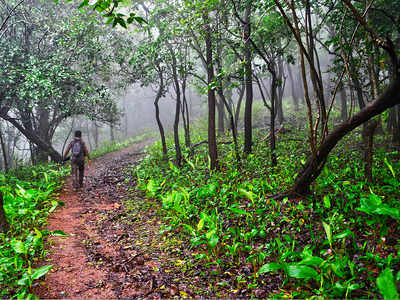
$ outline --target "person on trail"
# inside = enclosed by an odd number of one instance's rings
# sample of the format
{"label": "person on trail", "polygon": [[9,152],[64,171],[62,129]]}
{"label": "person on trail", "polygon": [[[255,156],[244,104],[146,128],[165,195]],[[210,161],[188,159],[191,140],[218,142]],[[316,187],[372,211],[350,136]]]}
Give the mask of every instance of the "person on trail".
{"label": "person on trail", "polygon": [[64,157],[66,158],[69,152],[71,151],[71,171],[73,186],[76,190],[79,187],[83,187],[84,170],[85,164],[85,156],[89,157],[88,158],[88,167],[90,163],[90,157],[85,143],[82,139],[82,134],[80,130],[76,130],[74,139],[70,143],[65,151]]}

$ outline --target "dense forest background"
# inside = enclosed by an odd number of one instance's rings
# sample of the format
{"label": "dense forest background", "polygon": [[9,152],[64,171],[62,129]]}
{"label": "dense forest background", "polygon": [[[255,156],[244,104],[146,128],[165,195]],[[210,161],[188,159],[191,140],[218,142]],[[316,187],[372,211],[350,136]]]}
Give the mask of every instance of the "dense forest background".
{"label": "dense forest background", "polygon": [[114,143],[147,133],[158,140],[148,151],[148,155],[136,172],[138,185],[148,197],[158,199],[167,212],[169,223],[164,232],[182,231],[191,237],[191,247],[206,251],[199,257],[223,269],[250,265],[252,276],[247,288],[252,296],[263,284],[266,274],[284,274],[293,297],[315,295],[334,297],[361,296],[376,295],[378,289],[386,299],[398,295],[396,287],[400,281],[399,252],[400,92],[400,2],[388,0],[335,1],[291,0],[124,1],[116,0],[80,1],[0,0],[0,167],[5,173],[23,166],[62,161],[62,152],[74,129],[81,129],[91,151],[105,142]]}

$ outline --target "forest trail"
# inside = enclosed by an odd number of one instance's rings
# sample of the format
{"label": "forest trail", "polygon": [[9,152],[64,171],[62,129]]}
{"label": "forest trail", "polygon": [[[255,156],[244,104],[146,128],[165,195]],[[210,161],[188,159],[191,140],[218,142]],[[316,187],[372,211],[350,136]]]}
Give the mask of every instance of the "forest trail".
{"label": "forest trail", "polygon": [[[90,167],[86,170],[85,185],[82,191],[73,192],[69,178],[61,191],[59,200],[65,202],[65,207],[58,208],[49,218],[48,230],[63,230],[69,237],[56,237],[51,239],[47,246],[49,253],[46,261],[40,264],[53,264],[53,268],[46,278],[35,287],[35,294],[42,298],[113,298],[142,297],[149,296],[157,286],[162,287],[171,295],[178,292],[176,287],[166,290],[171,284],[160,278],[159,263],[153,258],[154,254],[147,254],[146,250],[151,249],[152,238],[157,235],[160,223],[155,220],[151,214],[147,216],[127,216],[122,203],[130,197],[134,197],[134,183],[128,169],[137,165],[146,142],[118,151],[108,154],[93,161]],[[141,225],[132,228],[132,222],[137,221],[138,217]],[[164,255],[161,250],[160,255]]]}

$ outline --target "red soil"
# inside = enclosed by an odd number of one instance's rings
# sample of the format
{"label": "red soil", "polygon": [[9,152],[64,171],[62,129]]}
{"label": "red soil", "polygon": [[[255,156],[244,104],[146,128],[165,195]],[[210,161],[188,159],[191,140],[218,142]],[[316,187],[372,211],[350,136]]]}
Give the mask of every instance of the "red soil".
{"label": "red soil", "polygon": [[[45,280],[39,283],[35,288],[34,293],[41,298],[116,298],[115,286],[107,281],[107,269],[102,267],[101,263],[90,261],[87,248],[88,243],[97,250],[97,254],[99,253],[105,257],[112,257],[117,258],[118,252],[115,246],[99,236],[94,223],[99,217],[99,212],[112,209],[119,209],[120,204],[107,197],[107,193],[102,193],[102,189],[90,189],[87,184],[82,191],[73,192],[71,180],[67,180],[60,194],[59,201],[65,202],[65,207],[60,207],[49,217],[47,230],[61,230],[68,234],[68,238],[58,237],[49,238],[49,254],[44,264],[53,264],[53,268],[46,276]],[[134,152],[138,152],[144,145],[135,145],[126,149],[106,155],[96,160],[85,170],[86,182],[92,177],[98,179],[99,174],[124,155]],[[135,289],[130,290],[124,287],[124,296],[132,296],[136,293]]]}

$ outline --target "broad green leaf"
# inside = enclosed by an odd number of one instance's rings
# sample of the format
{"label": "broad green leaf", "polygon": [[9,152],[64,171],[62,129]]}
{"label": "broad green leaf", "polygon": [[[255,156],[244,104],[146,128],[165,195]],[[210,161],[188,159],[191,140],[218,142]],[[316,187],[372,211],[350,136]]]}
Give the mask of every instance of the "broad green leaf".
{"label": "broad green leaf", "polygon": [[49,213],[51,213],[56,209],[58,205],[58,201],[52,200],[51,203],[52,203],[52,207],[49,209]]}
{"label": "broad green leaf", "polygon": [[67,234],[61,230],[54,230],[52,233],[53,236],[55,236],[68,237],[68,234]]}
{"label": "broad green leaf", "polygon": [[287,265],[287,275],[290,277],[301,279],[309,279],[318,277],[318,272],[314,269],[310,267],[302,265],[294,264],[289,264],[291,265]]}
{"label": "broad green leaf", "polygon": [[133,20],[136,20],[139,24],[146,23],[147,23],[145,19],[141,17],[137,16],[133,18],[135,19]]}
{"label": "broad green leaf", "polygon": [[40,231],[36,228],[34,228],[34,230],[36,234],[36,238],[40,238],[38,239],[42,238],[43,235],[41,231]]}
{"label": "broad green leaf", "polygon": [[21,241],[18,240],[14,240],[11,242],[11,246],[16,253],[21,254],[26,254],[27,252],[27,250],[24,243]]}
{"label": "broad green leaf", "polygon": [[183,224],[183,227],[186,228],[191,235],[195,235],[195,232],[193,227],[187,224]]}
{"label": "broad green leaf", "polygon": [[243,189],[239,189],[240,193],[244,196],[250,200],[251,200],[251,201],[254,206],[255,199],[254,199],[256,195],[250,191],[247,191]]}
{"label": "broad green leaf", "polygon": [[385,270],[381,272],[377,279],[377,285],[379,289],[380,293],[381,293],[385,300],[388,299],[399,299],[399,295],[397,290],[392,271],[390,268],[386,268]]}
{"label": "broad green leaf", "polygon": [[228,209],[240,215],[244,215],[252,217],[252,215],[248,212],[244,210],[234,207],[229,207]]}
{"label": "broad green leaf", "polygon": [[203,229],[205,221],[205,218],[201,218],[197,225],[197,230],[200,231]]}
{"label": "broad green leaf", "polygon": [[329,196],[326,195],[323,197],[324,207],[328,209],[331,208],[331,204]]}
{"label": "broad green leaf", "polygon": [[218,243],[219,242],[219,238],[214,232],[209,239],[208,243],[211,248],[214,249]]}
{"label": "broad green leaf", "polygon": [[337,234],[332,238],[336,239],[334,240],[339,239],[345,238],[349,236],[353,236],[354,238],[354,234],[351,230],[347,229],[347,230],[341,233]]}
{"label": "broad green leaf", "polygon": [[31,283],[31,281],[30,276],[26,273],[24,273],[21,279],[17,281],[17,285],[21,286],[25,286],[29,287]]}
{"label": "broad green leaf", "polygon": [[319,257],[313,256],[309,256],[307,257],[306,257],[301,261],[297,264],[301,265],[318,266],[319,266],[325,261]]}
{"label": "broad green leaf", "polygon": [[214,229],[211,230],[206,233],[206,238],[209,240],[212,238],[210,237],[216,233],[216,230]]}
{"label": "broad green leaf", "polygon": [[257,274],[262,274],[277,270],[282,269],[282,265],[278,263],[269,263],[264,265],[258,270]]}
{"label": "broad green leaf", "polygon": [[37,269],[33,270],[32,276],[31,276],[33,280],[39,279],[40,278],[46,274],[50,271],[53,265],[45,265],[47,266],[43,266]]}
{"label": "broad green leaf", "polygon": [[322,222],[329,244],[331,245],[332,243],[332,233],[331,226],[323,221]]}

